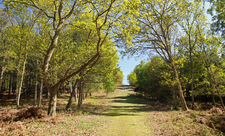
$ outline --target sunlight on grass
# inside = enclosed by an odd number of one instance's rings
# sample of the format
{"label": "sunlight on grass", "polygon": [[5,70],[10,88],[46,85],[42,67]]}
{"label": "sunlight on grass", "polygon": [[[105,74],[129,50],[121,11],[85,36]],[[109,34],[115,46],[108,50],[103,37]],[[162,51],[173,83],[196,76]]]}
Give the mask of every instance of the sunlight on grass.
{"label": "sunlight on grass", "polygon": [[[69,96],[64,94],[58,99],[57,116],[55,117],[30,118],[18,121],[10,120],[7,122],[2,122],[0,125],[0,135],[76,135],[80,136],[87,135],[104,135],[117,136],[119,135],[128,136],[139,135],[137,136],[156,135],[208,135],[206,136],[215,135],[224,135],[220,130],[216,129],[220,127],[217,123],[219,119],[214,117],[222,117],[223,113],[219,110],[218,113],[212,113],[213,110],[217,111],[219,109],[212,109],[212,111],[172,111],[170,106],[162,103],[150,101],[137,97],[133,91],[128,91],[116,90],[115,92],[111,93],[106,97],[105,94],[97,93],[93,94],[91,97],[85,99],[81,109],[77,109],[76,105],[74,102],[68,111],[65,109]],[[10,107],[4,107],[7,113],[12,113],[18,111]],[[46,112],[47,108],[47,102],[42,107],[42,111]],[[26,104],[22,106],[24,107],[30,106]]]}

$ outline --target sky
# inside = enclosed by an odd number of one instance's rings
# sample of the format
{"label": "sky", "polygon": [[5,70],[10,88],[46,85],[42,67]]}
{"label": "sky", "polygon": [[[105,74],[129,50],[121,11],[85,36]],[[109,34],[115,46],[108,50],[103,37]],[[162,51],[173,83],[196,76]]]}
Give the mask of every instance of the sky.
{"label": "sky", "polygon": [[138,57],[138,58],[134,56],[129,58],[126,57],[122,58],[122,57],[119,53],[118,51],[118,53],[120,57],[118,65],[123,72],[123,77],[124,75],[123,80],[123,84],[128,85],[129,85],[129,81],[127,79],[127,75],[131,73],[131,71],[132,73],[134,69],[139,63],[140,65],[141,60],[143,60],[147,61],[147,57]]}
{"label": "sky", "polygon": [[134,69],[136,65],[140,64],[141,59],[136,60],[134,57],[127,59],[129,58],[125,57],[122,59],[120,56],[119,62],[118,64],[120,68],[123,72],[124,77],[123,78],[123,84],[128,85],[129,85],[129,83],[127,79],[127,75],[131,73]]}

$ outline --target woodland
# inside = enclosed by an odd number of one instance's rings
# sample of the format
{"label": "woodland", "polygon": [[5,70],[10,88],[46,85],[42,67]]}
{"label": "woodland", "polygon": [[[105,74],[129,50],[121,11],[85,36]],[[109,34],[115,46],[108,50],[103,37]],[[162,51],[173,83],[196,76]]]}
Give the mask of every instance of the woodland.
{"label": "woodland", "polygon": [[[0,110],[2,115],[0,131],[11,123],[29,115],[34,122],[34,116],[41,118],[43,113],[53,120],[62,115],[61,111],[71,116],[73,112],[85,113],[84,119],[88,113],[93,113],[94,119],[99,118],[94,116],[100,114],[95,112],[101,109],[108,110],[107,116],[116,116],[129,115],[112,104],[116,102],[121,104],[122,108],[126,108],[126,104],[122,106],[124,100],[133,109],[136,104],[142,108],[143,104],[138,101],[145,101],[147,108],[152,101],[156,105],[166,105],[167,109],[183,112],[197,115],[196,111],[209,110],[210,112],[216,111],[223,121],[225,89],[225,56],[224,52],[225,26],[225,0],[219,0],[119,0],[4,0],[0,0],[0,99]],[[119,57],[135,57],[148,56],[148,61],[142,60],[127,77],[131,86],[122,86],[123,73],[118,65]],[[215,130],[215,135],[225,132],[225,123],[220,121],[219,126],[215,126],[216,122],[208,124],[196,117],[194,120]],[[8,111],[13,109],[18,110],[17,117],[10,115],[5,116]],[[92,100],[98,104],[108,104],[99,108],[87,103]],[[200,132],[197,129],[195,134],[207,133],[204,126]],[[148,116],[142,110],[138,110],[140,116]],[[14,134],[8,126],[6,135]],[[23,131],[22,136],[30,134]],[[94,108],[88,112],[88,106]],[[113,114],[119,110],[122,114]],[[112,109],[104,108],[110,105]],[[133,98],[134,95],[142,98]],[[85,132],[78,135],[86,135]],[[105,96],[100,97],[99,93]]]}

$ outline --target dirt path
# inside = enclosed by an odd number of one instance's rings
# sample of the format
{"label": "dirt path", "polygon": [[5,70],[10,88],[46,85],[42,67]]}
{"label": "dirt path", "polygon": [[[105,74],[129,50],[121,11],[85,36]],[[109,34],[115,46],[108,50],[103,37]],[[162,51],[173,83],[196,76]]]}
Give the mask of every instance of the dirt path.
{"label": "dirt path", "polygon": [[140,99],[131,94],[130,93],[130,92],[126,90],[124,91],[119,91],[113,96],[109,96],[110,104],[109,106],[113,107],[107,112],[103,113],[103,115],[107,116],[107,117],[111,123],[107,129],[100,135],[102,135],[119,136],[117,135],[124,136],[134,136],[151,135],[150,128],[145,125],[146,114],[145,105],[146,107],[146,102],[142,99]]}

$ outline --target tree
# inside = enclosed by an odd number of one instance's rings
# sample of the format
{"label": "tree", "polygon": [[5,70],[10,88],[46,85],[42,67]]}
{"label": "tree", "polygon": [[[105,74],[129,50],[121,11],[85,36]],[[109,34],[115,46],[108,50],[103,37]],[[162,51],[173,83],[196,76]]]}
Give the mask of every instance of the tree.
{"label": "tree", "polygon": [[10,15],[1,8],[0,9],[0,41],[1,45],[0,50],[1,50],[0,61],[1,59],[0,64],[1,69],[0,78],[0,92],[2,88],[2,82],[4,73],[7,69],[12,70],[14,68],[14,64],[13,60],[15,59],[15,53],[11,46],[13,46],[14,41],[12,37],[8,36],[11,35],[13,33],[12,26],[11,26],[13,23],[12,18],[11,20]]}
{"label": "tree", "polygon": [[123,80],[123,71],[122,71],[118,68],[117,67],[114,71],[115,81],[113,81],[117,84],[122,84]]}
{"label": "tree", "polygon": [[225,5],[225,1],[223,0],[209,0],[210,4],[211,2],[211,6],[208,10],[208,14],[209,12],[213,17],[212,16],[212,21],[215,21],[212,24],[212,30],[216,32],[222,32],[222,36],[223,35],[225,34],[225,10],[224,12]]}
{"label": "tree", "polygon": [[137,81],[136,73],[135,72],[131,72],[133,73],[130,73],[127,77],[128,80],[130,85],[135,85]]}
{"label": "tree", "polygon": [[[83,71],[86,68],[92,63],[97,60],[100,54],[101,48],[106,38],[109,34],[110,29],[117,18],[119,12],[120,4],[119,0],[116,5],[114,0],[104,1],[82,1],[74,0],[76,1],[62,0],[58,1],[52,0],[44,2],[42,1],[34,1],[30,0],[18,1],[5,0],[4,4],[12,5],[12,6],[18,3],[25,5],[32,9],[36,9],[40,11],[41,14],[45,15],[45,17],[42,17],[43,21],[50,25],[49,26],[51,42],[48,46],[45,54],[43,66],[43,79],[45,84],[50,92],[50,98],[49,103],[48,114],[54,116],[56,115],[56,109],[57,91],[61,84]],[[50,75],[49,71],[50,61],[53,55],[53,53],[57,46],[60,35],[63,31],[71,27],[72,26],[75,28],[83,29],[90,33],[95,33],[96,37],[96,41],[93,46],[96,50],[96,53],[90,57],[82,63],[77,68],[72,66],[74,64],[68,66],[66,71],[64,72],[64,76],[57,82],[53,84],[50,80]],[[89,20],[82,21],[81,19],[88,16],[89,16]],[[89,39],[86,39],[86,44],[90,44]],[[52,23],[48,23],[49,21]]]}
{"label": "tree", "polygon": [[133,2],[128,2],[127,12],[132,12],[132,14],[128,17],[132,18],[133,22],[127,24],[123,27],[127,27],[131,34],[128,34],[124,32],[121,33],[120,37],[128,46],[133,45],[127,50],[145,52],[150,49],[155,51],[166,62],[170,65],[173,70],[174,75],[182,105],[184,110],[188,110],[186,102],[184,98],[183,92],[179,77],[175,63],[172,53],[172,48],[173,48],[179,34],[178,32],[177,23],[179,19],[177,16],[179,15],[178,5],[181,4],[181,1],[176,1],[171,0],[163,1],[152,1],[148,0],[150,1],[131,3]]}
{"label": "tree", "polygon": [[104,89],[106,93],[106,96],[109,94],[107,93],[114,92],[115,88],[115,84],[116,85],[114,81],[110,76],[111,76],[113,75],[108,75],[105,79],[103,86]]}
{"label": "tree", "polygon": [[179,15],[179,24],[182,28],[182,29],[185,33],[188,40],[187,43],[189,50],[190,65],[191,73],[191,82],[192,100],[192,108],[194,108],[194,85],[193,68],[192,53],[195,46],[197,42],[198,38],[198,31],[199,30],[195,29],[201,27],[201,25],[205,20],[204,14],[202,9],[201,7],[201,3],[199,2],[191,2],[184,0],[180,5],[179,9],[180,7],[179,11],[181,11]]}

